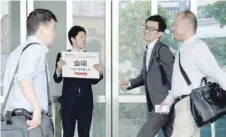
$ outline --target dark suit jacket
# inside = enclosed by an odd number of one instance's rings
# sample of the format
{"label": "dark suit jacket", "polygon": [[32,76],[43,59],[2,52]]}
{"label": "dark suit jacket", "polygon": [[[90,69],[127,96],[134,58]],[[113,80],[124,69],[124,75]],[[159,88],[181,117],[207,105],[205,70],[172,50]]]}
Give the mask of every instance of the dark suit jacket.
{"label": "dark suit jacket", "polygon": [[[138,77],[135,78],[130,80],[131,86],[127,88],[130,89],[128,90],[141,86],[145,85],[145,90],[148,108],[149,112],[150,110],[151,112],[154,105],[158,105],[165,99],[168,94],[168,90],[171,88],[167,85],[163,85],[162,82],[160,70],[158,64],[158,62],[156,60],[155,53],[158,47],[159,46],[164,43],[160,43],[160,41],[157,41],[153,48],[152,53],[150,59],[148,71],[146,71],[146,56],[147,52],[146,50],[144,55],[143,62],[143,67],[141,73]],[[160,60],[162,61],[162,64],[166,73],[167,77],[171,84],[171,82],[172,73],[173,69],[174,57],[172,53],[168,47],[166,46],[161,46],[159,49]]]}
{"label": "dark suit jacket", "polygon": [[[76,100],[76,95],[78,95],[78,91],[80,90],[80,97],[81,102],[84,107],[93,108],[93,99],[92,86],[93,84],[97,84],[103,77],[103,75],[101,74],[99,79],[90,79],[72,78],[63,78],[61,74],[59,77],[58,77],[55,70],[53,77],[53,78],[56,83],[60,83],[63,79],[62,96],[62,101],[66,102],[72,100]],[[57,68],[57,63],[60,59],[61,55],[61,53],[58,53],[57,55],[55,68]]]}

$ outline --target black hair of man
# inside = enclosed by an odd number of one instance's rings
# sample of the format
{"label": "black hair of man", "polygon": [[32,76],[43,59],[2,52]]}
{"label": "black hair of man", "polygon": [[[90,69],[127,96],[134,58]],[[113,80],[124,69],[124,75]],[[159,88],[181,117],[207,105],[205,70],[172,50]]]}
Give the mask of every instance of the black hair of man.
{"label": "black hair of man", "polygon": [[149,17],[148,17],[145,22],[145,23],[149,21],[159,22],[158,23],[158,31],[160,32],[164,32],[167,26],[165,20],[159,15],[154,15]]}
{"label": "black hair of man", "polygon": [[68,35],[68,39],[71,45],[73,45],[72,40],[71,42],[71,38],[75,38],[78,34],[80,32],[84,32],[86,35],[86,29],[85,31],[84,27],[80,26],[74,26],[69,30]]}
{"label": "black hair of man", "polygon": [[31,12],[27,18],[27,30],[28,36],[32,35],[36,33],[38,29],[41,24],[47,24],[53,20],[57,22],[57,19],[53,12],[49,11],[51,10],[43,9],[35,9],[35,10]]}

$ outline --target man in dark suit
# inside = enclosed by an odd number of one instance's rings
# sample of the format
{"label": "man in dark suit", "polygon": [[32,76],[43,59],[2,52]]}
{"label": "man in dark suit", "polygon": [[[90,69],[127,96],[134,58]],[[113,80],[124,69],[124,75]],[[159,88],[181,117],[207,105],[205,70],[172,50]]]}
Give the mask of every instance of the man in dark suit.
{"label": "man in dark suit", "polygon": [[137,77],[128,81],[122,81],[119,86],[123,89],[127,89],[129,90],[140,86],[144,86],[146,95],[147,103],[149,114],[148,118],[146,122],[141,129],[137,137],[154,137],[161,128],[165,136],[166,137],[170,137],[172,133],[173,128],[173,114],[172,112],[167,115],[163,115],[155,112],[155,105],[159,105],[164,100],[168,93],[171,88],[171,80],[174,58],[174,57],[168,46],[167,46],[159,41],[162,36],[166,28],[166,24],[162,17],[158,15],[151,16],[145,21],[144,30],[144,39],[146,43],[146,50],[144,54],[143,64],[143,68],[140,75]]}
{"label": "man in dark suit", "polygon": [[[62,94],[61,103],[61,112],[62,122],[64,132],[63,133],[63,137],[74,137],[75,125],[77,121],[78,125],[78,133],[79,137],[89,137],[89,133],[92,119],[93,104],[93,100],[92,85],[97,83],[103,78],[103,74],[101,68],[99,64],[95,64],[94,67],[96,70],[100,72],[100,78],[98,79],[93,79],[71,78],[63,78],[62,75],[61,70],[62,72],[62,66],[66,64],[66,62],[61,59],[61,55],[62,54],[58,53],[56,61],[56,68],[55,72],[53,76],[55,83],[59,83],[63,80]],[[67,51],[76,53],[81,52],[85,52],[86,42],[86,32],[84,28],[80,26],[73,26],[70,30],[68,34],[68,37],[70,42],[72,46],[72,49]]]}

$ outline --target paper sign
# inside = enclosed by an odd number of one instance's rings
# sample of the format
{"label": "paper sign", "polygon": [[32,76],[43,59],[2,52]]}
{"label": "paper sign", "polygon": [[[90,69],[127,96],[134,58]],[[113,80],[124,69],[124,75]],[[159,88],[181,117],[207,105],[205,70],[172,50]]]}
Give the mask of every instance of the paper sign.
{"label": "paper sign", "polygon": [[99,64],[99,53],[93,52],[61,52],[62,58],[66,63],[67,64],[62,67],[62,76],[64,77],[81,78],[91,78],[98,79],[99,77],[99,72],[93,68],[94,64]]}

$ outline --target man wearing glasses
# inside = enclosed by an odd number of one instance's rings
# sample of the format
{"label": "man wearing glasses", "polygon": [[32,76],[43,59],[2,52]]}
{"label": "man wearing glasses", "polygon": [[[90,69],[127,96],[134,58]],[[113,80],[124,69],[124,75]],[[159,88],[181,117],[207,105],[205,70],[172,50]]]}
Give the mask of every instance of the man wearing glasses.
{"label": "man wearing glasses", "polygon": [[154,137],[161,128],[165,136],[166,137],[170,137],[172,133],[173,127],[173,121],[174,117],[172,112],[166,115],[161,115],[160,112],[156,112],[154,107],[162,102],[168,94],[168,93],[171,88],[171,79],[174,60],[174,57],[168,46],[160,42],[160,39],[163,35],[166,28],[166,24],[162,17],[158,15],[154,15],[147,18],[143,26],[144,30],[144,39],[146,43],[145,46],[146,49],[144,54],[143,63],[143,68],[139,76],[133,79],[126,81],[121,81],[120,86],[123,89],[127,89],[129,90],[140,86],[144,86],[145,88],[146,97],[149,114],[146,122],[143,126],[139,132],[137,137]]}

